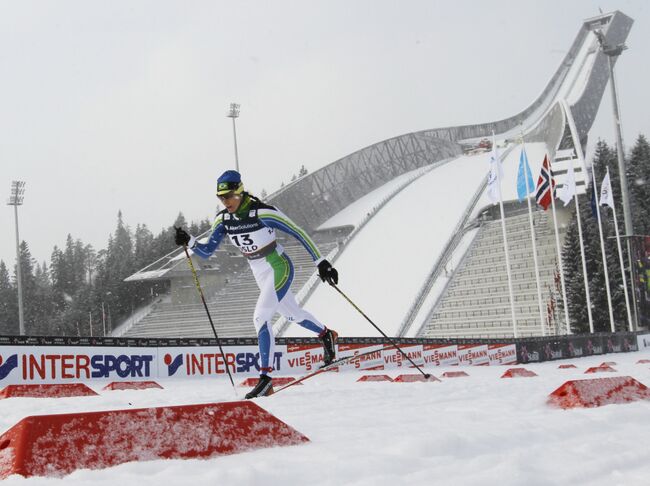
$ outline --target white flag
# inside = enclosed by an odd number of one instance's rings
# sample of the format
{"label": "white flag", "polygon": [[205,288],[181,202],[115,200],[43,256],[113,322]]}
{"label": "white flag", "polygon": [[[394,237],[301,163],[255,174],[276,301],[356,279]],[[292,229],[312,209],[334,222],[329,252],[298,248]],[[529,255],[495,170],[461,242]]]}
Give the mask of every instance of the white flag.
{"label": "white flag", "polygon": [[573,158],[568,161],[569,166],[568,167],[567,177],[565,182],[562,187],[558,190],[557,195],[563,202],[565,207],[569,204],[576,193],[576,185],[574,169],[573,164]]}
{"label": "white flag", "polygon": [[603,205],[608,206],[611,208],[614,208],[614,202],[612,190],[609,173],[609,171],[607,168],[607,173],[601,184],[600,201],[600,205],[603,206]]}
{"label": "white flag", "polygon": [[496,143],[493,139],[493,148],[490,160],[490,171],[488,176],[487,189],[489,198],[492,203],[496,205],[499,201],[499,181],[503,176],[502,164],[497,153]]}

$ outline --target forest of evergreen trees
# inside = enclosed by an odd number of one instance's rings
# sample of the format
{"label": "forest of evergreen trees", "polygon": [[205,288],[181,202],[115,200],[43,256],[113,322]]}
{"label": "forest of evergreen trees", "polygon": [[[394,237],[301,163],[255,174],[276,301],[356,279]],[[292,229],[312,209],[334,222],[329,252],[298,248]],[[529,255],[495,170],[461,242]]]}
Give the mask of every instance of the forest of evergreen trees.
{"label": "forest of evergreen trees", "polygon": [[[610,332],[609,310],[607,298],[602,255],[597,219],[593,213],[590,193],[580,197],[580,209],[593,320],[595,331]],[[646,182],[650,172],[650,145],[642,134],[636,141],[626,160],[626,166],[634,231],[636,235],[650,235],[650,185]],[[579,244],[577,222],[574,209],[572,219],[569,225],[563,251],[563,260],[566,280],[569,311],[573,331],[577,333],[589,332],[589,326],[582,263]],[[616,330],[626,330],[628,326],[627,316],[620,264],[615,235],[612,210],[601,205],[601,214],[606,257]],[[608,166],[613,190],[620,235],[625,235],[620,184],[620,178],[615,147],[610,147],[603,141],[598,141],[594,155],[593,164],[599,191]],[[639,312],[639,324],[648,327],[647,316],[644,312]],[[647,282],[642,282],[641,295],[647,294]],[[623,241],[623,254],[627,265],[627,250]],[[626,273],[628,288],[630,288],[630,274]]]}
{"label": "forest of evergreen trees", "polygon": [[[63,248],[54,247],[49,265],[44,262],[39,264],[32,258],[27,241],[22,241],[20,247],[25,330],[27,335],[71,336],[87,336],[91,333],[96,336],[103,335],[105,324],[107,333],[136,308],[151,301],[152,295],[159,291],[159,284],[136,282],[124,282],[125,278],[175,249],[173,225],[189,228],[181,213],[172,225],[154,236],[145,224],[138,224],[133,232],[124,222],[119,211],[115,230],[110,236],[105,249],[97,251],[91,246],[69,235]],[[18,305],[15,266],[10,270],[4,262],[0,260],[0,335],[19,335]],[[205,220],[198,223],[190,223],[189,230],[191,234],[199,234],[211,228],[211,221]]]}

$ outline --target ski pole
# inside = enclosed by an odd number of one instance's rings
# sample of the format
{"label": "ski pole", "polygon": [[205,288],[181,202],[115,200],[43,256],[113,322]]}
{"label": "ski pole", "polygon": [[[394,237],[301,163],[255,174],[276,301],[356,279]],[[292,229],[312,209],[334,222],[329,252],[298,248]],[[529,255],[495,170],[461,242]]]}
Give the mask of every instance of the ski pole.
{"label": "ski pole", "polygon": [[379,332],[385,338],[389,341],[391,345],[395,347],[419,372],[423,374],[426,379],[430,378],[432,376],[426,373],[398,346],[396,342],[387,335],[365,314],[345,293],[340,290],[336,284],[330,282],[330,285],[338,292]]}
{"label": "ski pole", "polygon": [[225,368],[228,375],[236,395],[236,390],[233,378],[230,372],[222,346],[213,322],[207,305],[204,296],[201,286],[198,279],[197,273],[194,266],[186,245],[183,246],[194,280],[197,289],[205,309],[216,340],[224,361],[226,364]]}

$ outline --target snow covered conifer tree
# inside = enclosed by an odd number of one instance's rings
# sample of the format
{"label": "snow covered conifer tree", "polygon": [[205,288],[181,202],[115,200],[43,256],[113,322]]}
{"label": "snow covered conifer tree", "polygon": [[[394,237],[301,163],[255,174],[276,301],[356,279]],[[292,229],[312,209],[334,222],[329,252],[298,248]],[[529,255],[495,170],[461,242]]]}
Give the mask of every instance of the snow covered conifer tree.
{"label": "snow covered conifer tree", "polygon": [[4,261],[0,260],[0,334],[5,335],[18,334],[18,316],[17,293],[16,288],[12,285],[8,271]]}
{"label": "snow covered conifer tree", "polygon": [[650,145],[644,135],[639,135],[628,159],[628,180],[630,193],[632,214],[635,232],[637,234],[650,234]]}

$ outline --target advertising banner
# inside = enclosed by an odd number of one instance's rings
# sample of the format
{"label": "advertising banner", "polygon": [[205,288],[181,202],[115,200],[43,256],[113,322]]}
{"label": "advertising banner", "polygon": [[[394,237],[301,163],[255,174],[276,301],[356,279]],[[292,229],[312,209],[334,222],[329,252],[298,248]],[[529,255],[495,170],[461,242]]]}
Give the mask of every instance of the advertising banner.
{"label": "advertising banner", "polygon": [[[413,365],[394,347],[389,344],[386,344],[383,350],[383,360],[386,368],[390,368],[413,367]],[[401,344],[400,347],[403,352],[416,364],[420,366],[424,365],[423,358],[422,344]]]}
{"label": "advertising banner", "polygon": [[368,352],[372,353],[357,358],[350,361],[346,364],[341,366],[341,370],[347,370],[351,369],[360,370],[385,370],[383,356],[383,344],[338,344],[338,357],[340,358],[357,355]]}
{"label": "advertising banner", "polygon": [[29,384],[79,382],[98,380],[125,381],[150,380],[158,376],[158,348],[117,348],[103,347],[99,348],[46,346],[0,346],[0,384],[13,384],[22,383]]}
{"label": "advertising banner", "polygon": [[[287,373],[298,372],[304,373],[312,371],[322,366],[324,361],[324,356],[323,347],[319,344],[287,344],[286,349]],[[277,349],[282,346],[276,346]]]}
{"label": "advertising banner", "polygon": [[[19,344],[0,344],[0,386],[11,384],[65,383],[99,381],[146,381],[158,379],[197,379],[226,376],[226,366],[234,376],[256,376],[260,370],[259,353],[255,340],[224,340],[224,356],[213,340],[177,341],[168,340],[138,341],[132,340],[121,346],[105,340],[101,345],[27,342]],[[523,339],[515,343],[458,344],[409,340],[398,341],[401,348],[417,366],[431,367],[464,365],[468,366],[505,365],[562,359],[650,348],[650,334],[619,333],[613,334],[599,334]],[[339,342],[337,357],[359,356],[339,366],[339,370],[385,370],[409,368],[413,365],[392,345],[381,340],[369,338],[348,338],[347,342]],[[324,363],[322,346],[318,341],[297,339],[293,341],[282,340],[275,346],[272,361],[275,376],[297,376],[317,370]]]}
{"label": "advertising banner", "polygon": [[530,363],[574,358],[612,353],[636,351],[641,348],[637,343],[638,337],[632,333],[622,333],[612,334],[605,333],[601,334],[558,336],[525,340],[517,344],[517,355],[519,363]]}
{"label": "advertising banner", "polygon": [[481,365],[489,365],[490,363],[488,352],[488,345],[484,344],[479,345],[458,345],[458,357],[460,365],[474,366]]}
{"label": "advertising banner", "polygon": [[459,364],[458,351],[458,346],[455,344],[451,345],[445,344],[446,345],[436,344],[423,344],[423,360],[426,366],[454,366]]}
{"label": "advertising banner", "polygon": [[517,358],[516,345],[512,344],[496,344],[494,345],[488,345],[488,357],[490,365],[509,365],[517,363]]}
{"label": "advertising banner", "polygon": [[[259,356],[256,346],[223,346],[225,356],[222,356],[218,346],[207,346],[205,347],[173,347],[160,349],[160,357],[157,370],[159,378],[202,378],[226,375],[226,365],[234,376],[240,375],[247,376],[259,373]],[[281,374],[285,371],[286,360],[282,359],[285,353],[285,346],[276,346],[272,366]]]}

